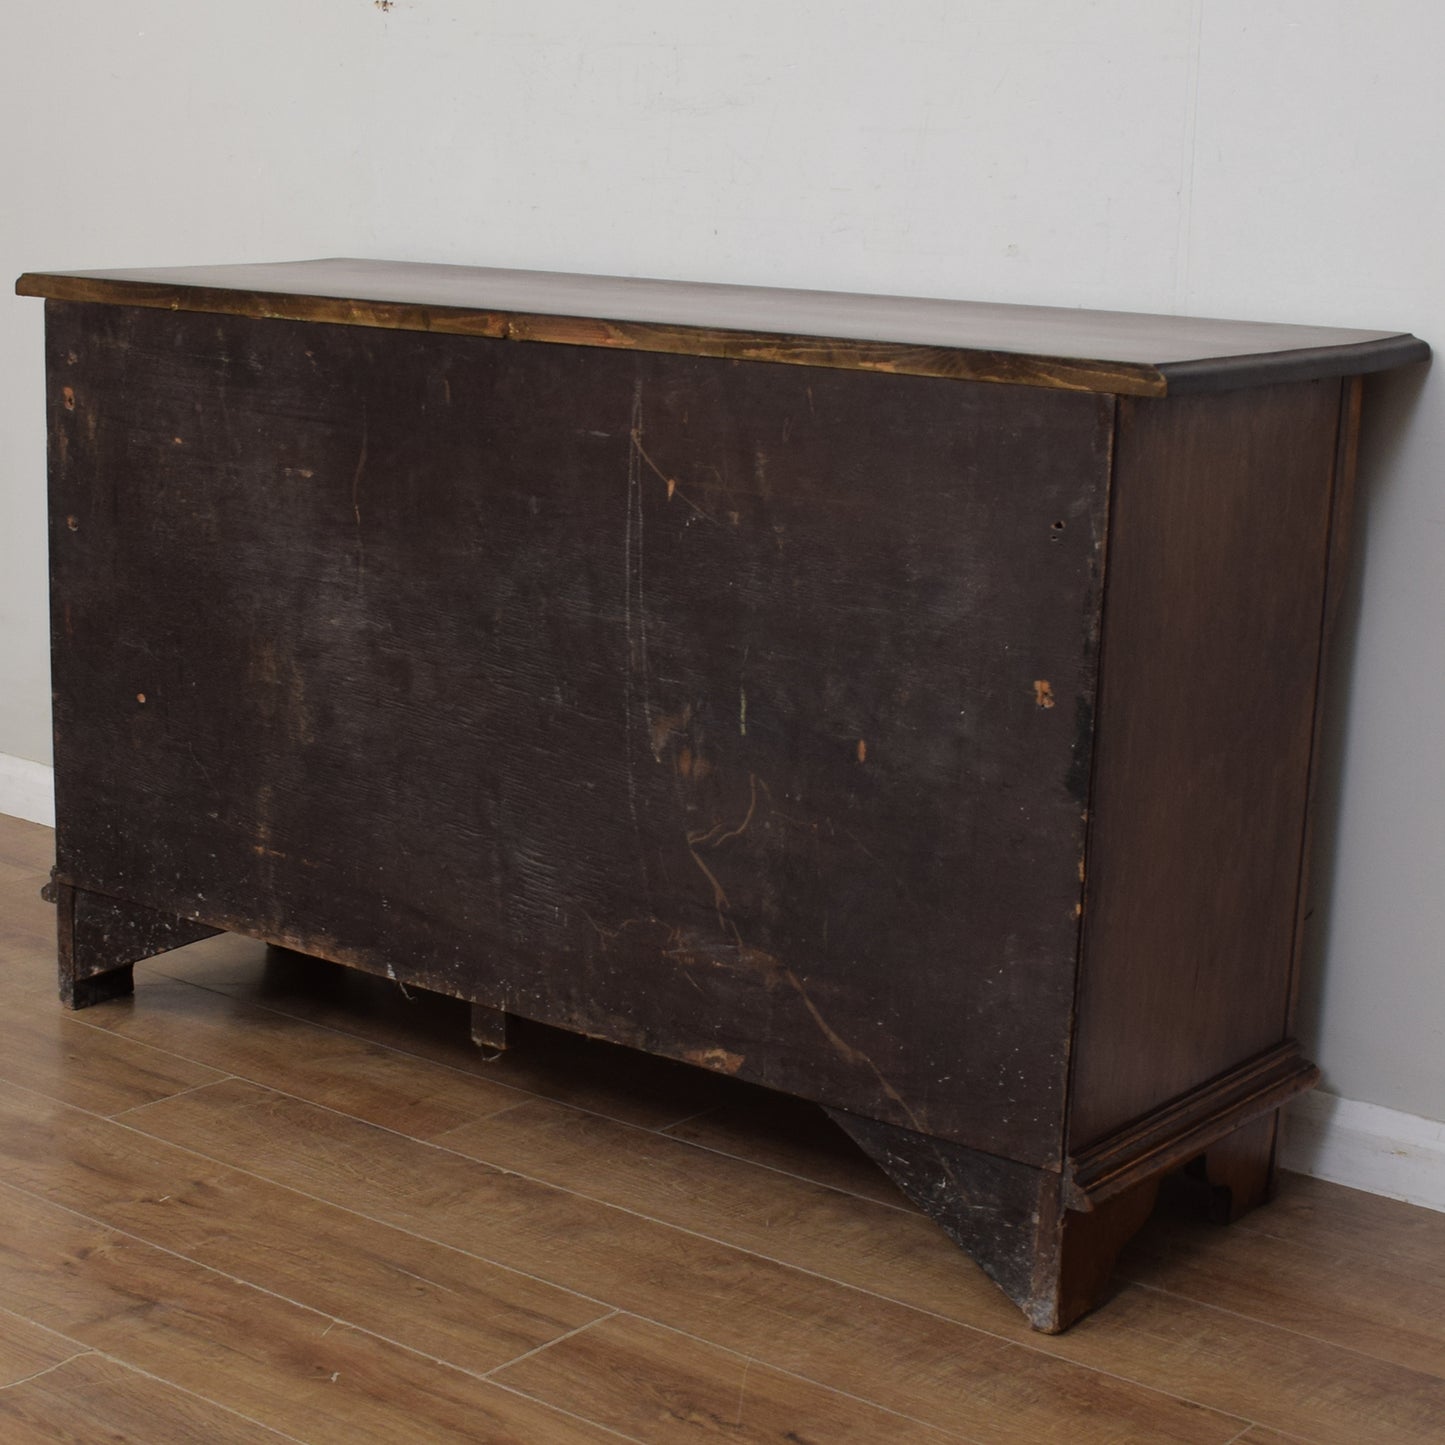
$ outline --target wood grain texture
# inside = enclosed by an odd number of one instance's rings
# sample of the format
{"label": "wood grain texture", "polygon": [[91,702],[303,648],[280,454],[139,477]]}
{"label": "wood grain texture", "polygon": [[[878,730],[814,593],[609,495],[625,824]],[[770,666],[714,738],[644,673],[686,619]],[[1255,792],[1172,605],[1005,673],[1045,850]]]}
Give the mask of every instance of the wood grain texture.
{"label": "wood grain texture", "polygon": [[[1023,1444],[1074,1430],[1075,1440],[1228,1441],[1239,1427],[1229,1417],[1185,1407],[1136,1385],[1089,1376],[996,1336],[593,1202],[245,1085],[223,1084],[129,1114],[134,1126],[196,1151],[239,1162],[275,1181],[457,1248],[510,1259],[515,1266],[560,1285],[587,1278],[590,1290],[628,1312],[670,1326],[931,1425]],[[1022,1334],[1025,1327],[986,1281],[980,1281],[994,1316]]]}
{"label": "wood grain texture", "polygon": [[[278,1296],[474,1372],[493,1368],[629,1303],[646,1317],[640,1349],[603,1338],[594,1375],[585,1350],[556,1356],[574,1366],[554,1383],[596,1408],[637,1409],[635,1394],[673,1412],[653,1424],[679,1438],[718,1439],[728,1362],[751,1360],[744,1398],[777,1413],[743,1416],[743,1426],[777,1421],[777,1433],[820,1418],[850,1430],[867,1401],[972,1440],[1169,1439],[1418,1443],[1437,1426],[1445,1216],[1287,1174],[1279,1197],[1223,1232],[1177,1212],[1158,1217],[1125,1255],[1121,1289],[1106,1311],[1061,1337],[1034,1336],[995,1288],[940,1241],[937,1270],[905,1209],[867,1206],[868,1232],[848,1232],[843,1207],[862,1192],[846,1146],[810,1146],[801,1104],[769,1124],[763,1095],[721,1075],[689,1071],[707,1090],[682,1099],[677,1065],[530,1027],[515,1077],[576,1099],[666,1123],[679,1107],[717,1111],[675,1126],[738,1156],[766,1160],[746,1183],[718,1173],[700,1150],[664,1140],[659,1174],[605,1158],[609,1132],[599,1127],[569,1183],[616,1200],[621,1208],[546,1209],[528,1230],[523,1209],[490,1238],[495,1264],[421,1234],[431,1228],[462,1241],[498,1209],[471,1176],[447,1174],[424,1201],[415,1156],[371,1143],[401,1136],[362,1127],[355,1146],[334,1154],[327,1137],[291,1164],[286,1137],[258,1124],[259,1149],[220,1116],[199,1115],[193,1141],[201,1148],[235,1145],[236,1168],[168,1143],[108,1120],[9,1086],[0,1087],[0,1177],[38,1198]],[[214,1016],[208,1046],[243,1054],[255,1007],[385,1029],[439,1079],[476,1077],[464,1006],[442,1009],[444,1029],[414,990],[411,1005],[393,985],[328,966],[305,969],[246,940],[215,938],[142,964],[137,1000],[106,1004],[68,1020],[78,1030],[146,1012],[191,1016],[174,983],[148,995],[163,968],[251,1005]],[[54,1015],[52,912],[29,885],[0,889],[0,1006],[20,1026]],[[0,1385],[93,1346],[41,1327],[4,1275],[0,1287]],[[138,1315],[165,1304],[173,1349],[131,1362],[177,1386],[170,1361],[205,1357],[211,1324],[178,1316],[170,1277],[143,1268],[128,1277]],[[562,1166],[570,1130],[491,1135],[497,1164],[515,1172]],[[115,1269],[111,1253],[45,1255],[61,1281],[36,1293],[45,1306]],[[774,1254],[820,1262],[828,1273],[783,1268],[738,1245],[706,1241],[685,1227],[689,1218],[714,1229],[749,1229]],[[117,1432],[135,1437],[127,1391],[86,1393],[85,1445],[101,1434],[113,1405]],[[291,1414],[286,1439],[375,1438],[369,1404],[353,1428],[348,1396],[312,1437]],[[891,1302],[839,1282],[866,1249],[895,1264]],[[838,1171],[831,1217],[804,1206],[794,1176]],[[348,1075],[363,1109],[376,1102],[360,1071],[341,1071],[317,1116],[345,1118]],[[293,1182],[334,1189],[338,1203],[307,1197],[252,1172],[279,1159]],[[854,1248],[820,1251],[811,1237],[826,1216]],[[402,1199],[404,1228],[366,1217],[373,1203]],[[680,1223],[664,1227],[636,1220],[660,1195]],[[647,1332],[664,1327],[687,1338],[676,1351],[653,1349]],[[570,1291],[528,1276],[565,1268]],[[230,1368],[220,1372],[221,1394],[236,1388]],[[281,1051],[258,1050],[256,1072]],[[740,1209],[712,1196],[736,1191]]]}
{"label": "wood grain texture", "polygon": [[1337,382],[1317,382],[1155,403],[1123,402],[1113,491],[1105,621],[1070,1129],[1076,1150],[1284,1040],[1313,724],[1312,698],[1318,666],[1340,389]]}
{"label": "wood grain texture", "polygon": [[755,1098],[740,1098],[668,1127],[664,1132],[670,1137],[878,1203],[906,1209],[914,1208],[869,1158],[814,1104],[766,1092]]}
{"label": "wood grain texture", "polygon": [[15,1309],[119,1360],[276,1429],[309,1441],[373,1441],[381,1445],[419,1435],[431,1441],[475,1442],[479,1435],[499,1442],[598,1442],[614,1438],[609,1434],[329,1318],[0,1185],[0,1288]]}
{"label": "wood grain texture", "polygon": [[[1249,1059],[1070,1156],[1065,1198],[1076,1209],[1100,1202],[1146,1178],[1158,1178],[1208,1152],[1220,1158],[1246,1149],[1243,1134],[1253,1135],[1261,1118],[1272,1120],[1280,1105],[1315,1085],[1319,1071],[1301,1058],[1296,1043],[1289,1041]],[[1268,1158],[1272,1160],[1272,1125]],[[1234,1218],[1245,1211],[1231,1211]]]}
{"label": "wood grain texture", "polygon": [[57,898],[60,996],[67,1007],[78,1009],[132,992],[133,963],[208,936],[216,930],[191,918],[143,906],[130,900],[75,887],[58,878],[51,888]]}
{"label": "wood grain texture", "polygon": [[0,1152],[8,1182],[33,1196],[80,1211],[92,1220],[350,1324],[409,1349],[481,1374],[607,1314],[610,1308],[456,1249],[445,1247],[256,1178],[242,1167],[229,1168],[70,1108],[10,1092],[0,1093]]}
{"label": "wood grain texture", "polygon": [[1111,398],[1015,387],[959,390],[929,379],[806,372],[455,338],[56,304],[51,326],[57,786],[61,880],[466,998],[1042,1164],[1058,1160],[1072,1003]]}
{"label": "wood grain texture", "polygon": [[206,1060],[229,1075],[261,1081],[322,1106],[338,1107],[378,1125],[425,1138],[527,1101],[530,1096],[481,1076],[450,1076],[408,1055],[334,1031],[321,1029],[285,1015],[153,975],[139,982],[140,1006],[87,1011],[84,1022],[119,1040],[129,1040],[188,1059]]}
{"label": "wood grain texture", "polygon": [[[472,1041],[499,1045],[515,1015],[821,1102],[1046,1330],[1062,1329],[1104,1291],[1109,1260],[1143,1218],[1164,1171],[1207,1149],[1236,1206],[1268,1195],[1274,1151],[1255,1123],[1316,1077],[1288,1038],[1321,649],[1342,544],[1331,512],[1352,464],[1357,372],[1422,356],[1413,338],[888,303],[707,293],[606,281],[382,269],[404,296],[317,295],[368,270],[332,263],[273,271],[279,291],[250,291],[238,273],[29,279],[47,305],[61,994],[76,1009],[129,995],[134,963],[220,928],[462,1003]],[[243,1134],[252,1109],[306,1132],[333,1097],[408,1143],[452,1132],[477,1145],[477,1121],[513,1105],[496,1084],[432,1091],[428,1070],[345,1039],[293,1070],[299,1089],[282,1103],[227,1080],[126,1109],[138,1127],[212,1111]],[[842,314],[897,331],[847,342],[648,319],[647,307],[720,303],[779,316]],[[589,1204],[542,1142],[541,1183],[501,1184],[440,1149],[411,1161],[544,1216]],[[162,983],[201,1034],[230,1008]],[[256,1024],[274,1051],[314,1035],[278,1010]],[[984,344],[1034,334],[1074,339],[1044,354]],[[362,1106],[349,1068],[392,1075]],[[1070,354],[1081,338],[1109,338],[1125,359]],[[629,1196],[636,1176],[601,1167],[602,1195]],[[916,357],[929,326],[970,340]],[[1129,352],[1157,342],[1173,359],[1156,365]],[[446,307],[441,292],[508,304]],[[615,322],[604,297],[643,308]],[[749,1226],[699,1210],[724,1235]],[[240,1072],[286,1072],[264,1056]]]}
{"label": "wood grain texture", "polygon": [[1352,1270],[1332,1254],[1330,1267],[1322,1267],[1320,1250],[1252,1230],[1220,1230],[1173,1213],[1151,1224],[1128,1249],[1120,1273],[1145,1285],[1262,1320],[1300,1334],[1436,1377],[1445,1377],[1445,1306],[1441,1306],[1441,1255],[1423,1265],[1381,1255],[1367,1256],[1368,1239],[1356,1241],[1359,1264]]}
{"label": "wood grain texture", "polygon": [[950,301],[348,259],[289,263],[108,272],[26,274],[17,283],[17,293],[63,300],[288,319],[757,360],[1147,395],[1368,371],[1425,359],[1429,348],[1411,336],[1394,333]]}
{"label": "wood grain texture", "polygon": [[0,860],[30,873],[48,874],[55,861],[54,830],[43,825],[0,814]]}
{"label": "wood grain texture", "polygon": [[281,1445],[296,1438],[268,1428],[94,1352],[85,1352],[36,1378],[0,1392],[0,1431],[8,1445],[94,1445],[101,1441],[144,1441],[148,1445],[184,1445],[203,1440],[235,1445]]}
{"label": "wood grain texture", "polygon": [[528,1395],[604,1423],[638,1441],[662,1445],[708,1437],[760,1444],[782,1441],[821,1445],[937,1445],[964,1439],[797,1379],[749,1359],[627,1315],[616,1315],[498,1372],[494,1378]]}
{"label": "wood grain texture", "polygon": [[1289,1188],[1273,1201],[1266,1214],[1246,1217],[1233,1228],[1343,1261],[1352,1269],[1368,1260],[1379,1259],[1431,1279],[1445,1253],[1445,1214],[1299,1175],[1289,1177]]}
{"label": "wood grain texture", "polygon": [[1285,1330],[1275,1329],[1223,1309],[1140,1288],[1123,1289],[1110,1303],[1049,1343],[1058,1356],[1102,1367],[1106,1359],[1127,1376],[1146,1371],[1154,1386],[1325,1445],[1359,1445],[1363,1441],[1390,1441],[1400,1445],[1429,1445],[1438,1440],[1445,1413],[1445,1382],[1393,1361],[1384,1361]]}
{"label": "wood grain texture", "polygon": [[0,1080],[100,1113],[110,1114],[224,1077],[219,1071],[165,1051],[96,1033],[52,1008],[17,1010],[12,1007],[0,1019]]}
{"label": "wood grain texture", "polygon": [[0,1390],[27,1378],[53,1368],[75,1354],[80,1347],[62,1337],[0,1307]]}
{"label": "wood grain texture", "polygon": [[533,1102],[439,1136],[433,1142],[496,1167],[507,1167],[574,1193],[888,1297],[959,1318],[960,1293],[973,1271],[929,1221],[917,1213],[862,1200],[711,1151],[702,1151],[659,1134],[618,1125],[612,1120],[549,1103]]}

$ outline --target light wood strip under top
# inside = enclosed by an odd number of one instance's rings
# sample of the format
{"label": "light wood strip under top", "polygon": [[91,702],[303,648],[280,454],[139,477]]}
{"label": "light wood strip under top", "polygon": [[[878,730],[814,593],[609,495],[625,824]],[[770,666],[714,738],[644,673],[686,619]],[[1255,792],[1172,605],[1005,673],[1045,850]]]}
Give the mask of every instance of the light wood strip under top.
{"label": "light wood strip under top", "polygon": [[278,263],[26,274],[17,281],[17,293],[59,300],[128,305],[835,367],[1138,395],[1152,395],[1378,370],[1426,359],[1429,347],[1404,333],[1047,307],[343,258]]}

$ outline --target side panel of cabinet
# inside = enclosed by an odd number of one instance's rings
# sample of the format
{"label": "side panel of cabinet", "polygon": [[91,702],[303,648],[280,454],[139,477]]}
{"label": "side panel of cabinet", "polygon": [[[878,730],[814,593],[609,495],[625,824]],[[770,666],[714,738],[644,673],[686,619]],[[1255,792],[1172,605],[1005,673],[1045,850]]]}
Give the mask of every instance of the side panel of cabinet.
{"label": "side panel of cabinet", "polygon": [[1070,1132],[1076,1151],[1285,1039],[1290,1026],[1291,978],[1341,411],[1341,382],[1328,380],[1160,401],[1121,401],[1111,528]]}
{"label": "side panel of cabinet", "polygon": [[1041,389],[109,307],[52,305],[50,333],[57,754],[61,875],[71,883],[758,1081],[905,1127],[1058,1167],[1075,962],[1113,399]]}

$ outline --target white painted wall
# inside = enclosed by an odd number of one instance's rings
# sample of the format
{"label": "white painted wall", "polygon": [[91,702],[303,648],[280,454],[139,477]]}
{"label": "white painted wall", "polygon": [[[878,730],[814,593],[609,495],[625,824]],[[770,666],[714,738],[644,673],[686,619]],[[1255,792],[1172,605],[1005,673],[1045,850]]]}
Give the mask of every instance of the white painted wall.
{"label": "white painted wall", "polygon": [[[7,7],[0,54],[0,280],[26,269],[212,262],[348,254],[1156,310],[1407,329],[1445,346],[1445,104],[1436,71],[1445,46],[1445,9],[1420,0],[912,0],[531,0],[254,0],[224,5],[185,0],[33,0]],[[1369,386],[1366,521],[1332,747],[1333,798],[1301,1027],[1336,1094],[1439,1121],[1445,1113],[1445,381],[1411,374]],[[0,754],[47,757],[40,304],[0,296]]]}

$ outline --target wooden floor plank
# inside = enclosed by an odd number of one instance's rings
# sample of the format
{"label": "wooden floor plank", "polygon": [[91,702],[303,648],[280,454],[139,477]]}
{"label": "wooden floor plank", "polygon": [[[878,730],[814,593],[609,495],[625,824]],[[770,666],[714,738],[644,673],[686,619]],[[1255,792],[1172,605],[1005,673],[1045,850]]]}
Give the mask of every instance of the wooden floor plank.
{"label": "wooden floor plank", "polygon": [[651,1445],[683,1445],[690,1441],[721,1438],[753,1445],[784,1441],[813,1441],[834,1445],[935,1445],[963,1439],[781,1373],[771,1367],[627,1315],[616,1315],[496,1373],[495,1378],[526,1394],[605,1423]]}
{"label": "wooden floor plank", "polygon": [[0,1307],[0,1389],[62,1363],[81,1347]]}
{"label": "wooden floor plank", "polygon": [[[1120,1267],[1125,1276],[1153,1287],[1267,1322],[1445,1379],[1445,1250],[1436,1256],[1433,1266],[1423,1271],[1384,1251],[1350,1272],[1322,1267],[1320,1250],[1257,1231],[1218,1227],[1172,1214],[1156,1219],[1127,1253]],[[1268,1219],[1274,1205],[1260,1212]]]}
{"label": "wooden floor plank", "polygon": [[1092,1371],[1079,1371],[1035,1350],[569,1193],[240,1082],[227,1082],[137,1110],[126,1117],[132,1126],[441,1242],[509,1262],[560,1285],[586,1280],[586,1292],[628,1311],[936,1426],[1001,1442],[1074,1441],[1227,1441],[1246,1423]]}
{"label": "wooden floor plank", "polygon": [[38,873],[48,874],[55,861],[55,834],[52,828],[8,815],[0,815],[0,861]]}
{"label": "wooden floor plank", "polygon": [[1145,1375],[1161,1389],[1171,1390],[1252,1421],[1326,1445],[1438,1445],[1445,1436],[1445,1382],[1413,1370],[1215,1308],[1139,1286],[1130,1286],[1066,1333],[1040,1344],[1063,1358],[1135,1379]]}
{"label": "wooden floor plank", "polygon": [[[522,1023],[504,1060],[490,1066],[469,1043],[466,1006],[235,938],[218,937],[140,965],[138,997],[65,1017],[55,998],[55,911],[38,897],[54,850],[51,830],[0,820],[0,1082],[0,1254],[0,1400],[24,1407],[0,1418],[0,1439],[167,1439],[180,1389],[195,1390],[195,1410],[238,1409],[295,1440],[616,1438],[513,1391],[579,1406],[635,1439],[885,1439],[928,1438],[927,1427],[986,1442],[1194,1441],[1256,1445],[1437,1445],[1445,1436],[1439,1357],[1445,1301],[1445,1215],[1288,1175],[1277,1202],[1220,1231],[1174,1217],[1155,1221],[1125,1261],[1126,1282],[1108,1307],[1059,1338],[1034,1337],[981,1274],[920,1223],[891,1187],[813,1108],[713,1075]],[[182,1408],[174,1439],[252,1438],[189,1424]],[[206,1082],[239,1071],[255,1083]]]}
{"label": "wooden floor plank", "polygon": [[1353,1267],[1369,1267],[1379,1259],[1445,1284],[1441,1277],[1445,1251],[1445,1212],[1420,1207],[1301,1175],[1285,1174],[1279,1195],[1268,1207],[1245,1214],[1231,1229],[1304,1248],[1352,1273]]}
{"label": "wooden floor plank", "polygon": [[94,1445],[101,1441],[133,1441],[153,1445],[193,1445],[200,1440],[224,1445],[283,1445],[297,1437],[284,1435],[100,1355],[88,1352],[45,1374],[0,1393],[0,1437],[9,1445]]}
{"label": "wooden floor plank", "polygon": [[490,1119],[474,1121],[437,1138],[436,1142],[499,1167],[512,1169],[569,1190],[951,1318],[1027,1335],[1014,1310],[971,1261],[925,1216],[867,1200],[677,1140],[545,1101],[534,1101]]}
{"label": "wooden floor plank", "polygon": [[475,1373],[483,1373],[609,1313],[607,1307],[493,1264],[290,1191],[112,1123],[37,1097],[0,1089],[0,1178],[33,1194],[284,1297]]}
{"label": "wooden floor plank", "polygon": [[[1024,1332],[1001,1297],[976,1298],[977,1272],[923,1219],[748,1165],[541,1101],[456,1130],[436,1142],[636,1212],[1000,1333]],[[1174,1240],[1173,1254],[1151,1267],[1142,1259],[1134,1267],[1148,1282],[1185,1283],[1176,1293],[1236,1312],[1252,1307],[1256,1319],[1345,1347],[1332,1353],[1329,1379],[1316,1369],[1301,1375],[1292,1358],[1300,1343],[1251,1324],[1242,1337],[1297,1380],[1303,1410],[1318,1388],[1332,1392],[1331,1415],[1363,1427],[1413,1429],[1412,1417],[1375,1419],[1366,1407],[1376,1380],[1362,1349],[1389,1365],[1384,1380],[1419,1391],[1424,1383],[1394,1369],[1401,1365],[1430,1374],[1445,1374],[1445,1295],[1438,1270],[1417,1283],[1392,1270],[1371,1281],[1340,1283],[1264,1236],[1237,1233],[1178,1217],[1163,1222],[1153,1237]],[[1247,1417],[1263,1407],[1248,1393],[1220,1391],[1220,1381],[1206,1370],[1160,1372],[1146,1352],[1136,1350],[1127,1368],[1115,1363],[1114,1372]],[[1206,1339],[1221,1334],[1218,1309],[1175,1311]],[[1274,1402],[1281,1422],[1297,1407],[1286,1399]],[[1426,1389],[1445,1409],[1445,1395]],[[1348,1310],[1352,1289],[1361,1299]]]}
{"label": "wooden floor plank", "polygon": [[322,1445],[421,1439],[438,1442],[492,1441],[531,1445],[542,1439],[571,1445],[617,1438],[551,1409],[346,1326],[0,1184],[0,1292],[19,1312],[138,1369],[299,1439]]}
{"label": "wooden floor plank", "polygon": [[37,972],[48,973],[52,979],[55,973],[56,912],[54,907],[43,900],[40,891],[49,874],[20,874],[0,881],[0,938],[7,942],[40,946],[40,952],[36,954]]}
{"label": "wooden floor plank", "polygon": [[783,1095],[766,1093],[721,1106],[667,1128],[664,1132],[683,1141],[881,1203],[910,1210],[915,1207],[901,1195],[880,1169],[813,1103]]}
{"label": "wooden floor plank", "polygon": [[115,1113],[225,1076],[218,1070],[122,1039],[101,1035],[62,1013],[56,1003],[41,1009],[0,1013],[0,1079],[95,1112]]}
{"label": "wooden floor plank", "polygon": [[531,1096],[485,1078],[438,1066],[423,1059],[241,1002],[228,996],[155,975],[143,975],[133,996],[88,1008],[80,1017],[84,1025],[190,1059],[201,1059],[231,1075],[259,1081],[326,1107],[337,1108],[378,1124],[422,1139],[529,1100]]}

